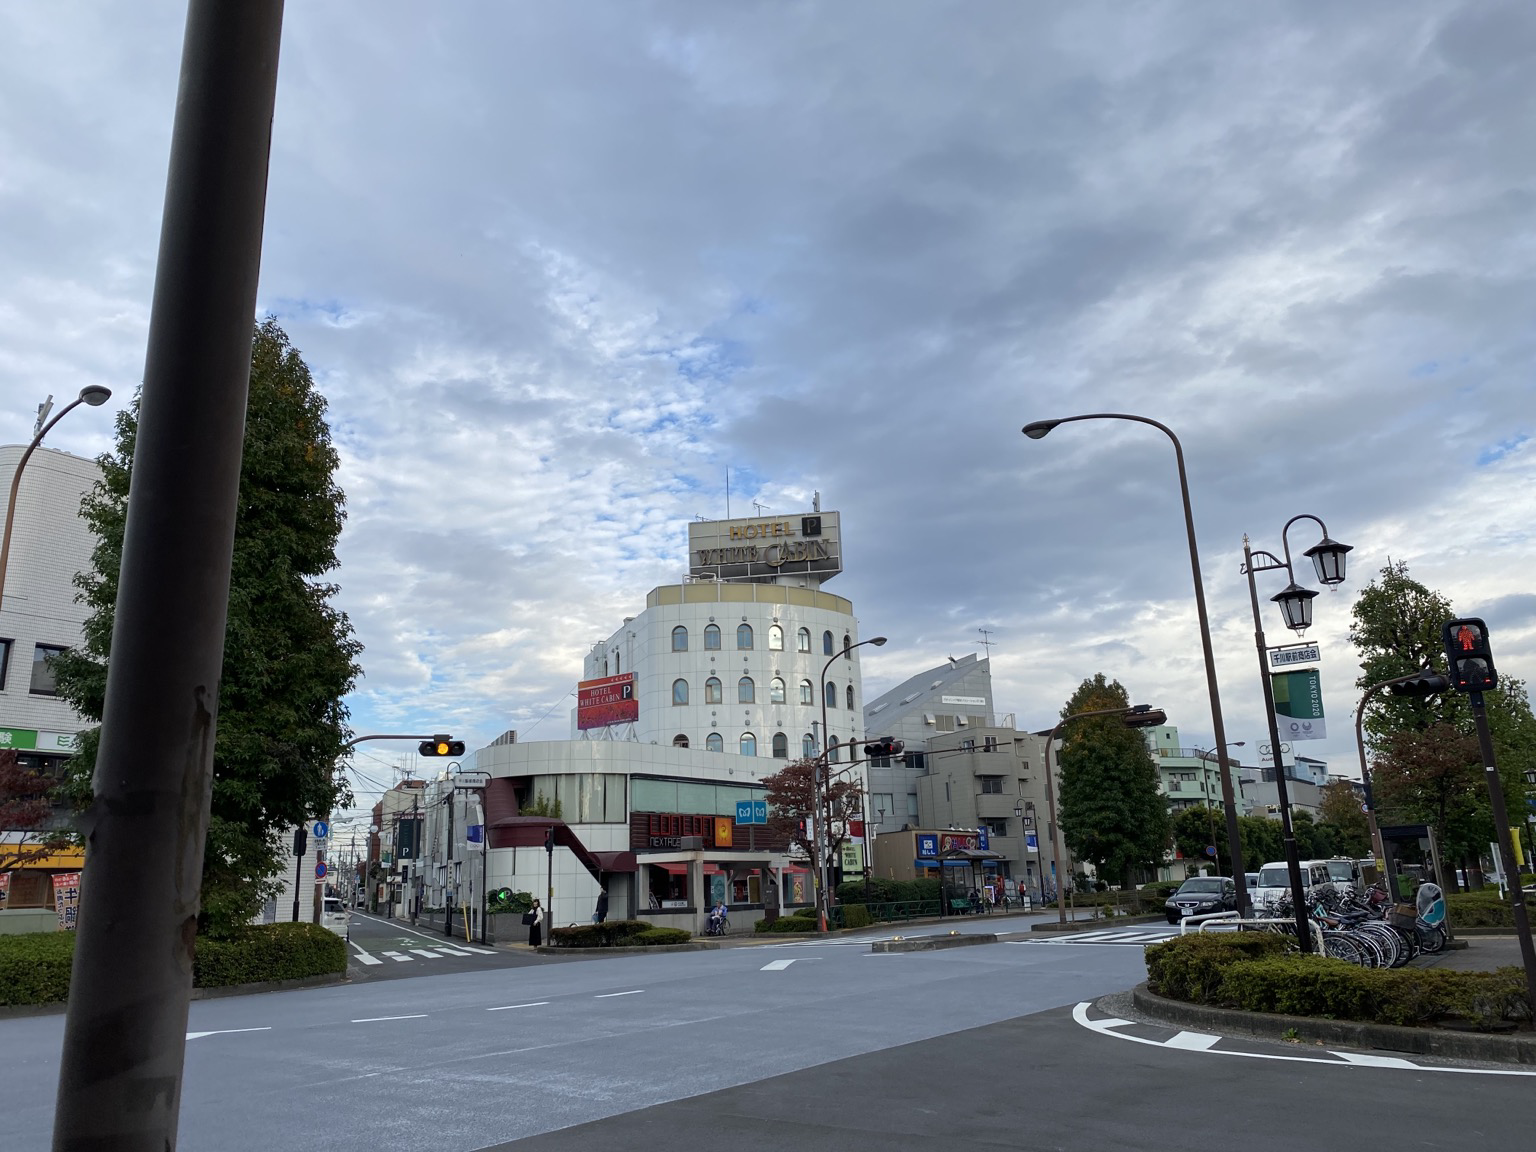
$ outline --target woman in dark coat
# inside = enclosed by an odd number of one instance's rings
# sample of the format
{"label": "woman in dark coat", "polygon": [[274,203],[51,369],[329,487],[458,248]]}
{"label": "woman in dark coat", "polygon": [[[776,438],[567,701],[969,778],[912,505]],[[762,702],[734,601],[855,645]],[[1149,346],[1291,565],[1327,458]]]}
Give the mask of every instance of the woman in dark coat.
{"label": "woman in dark coat", "polygon": [[541,946],[545,916],[539,900],[535,899],[530,910],[533,917],[529,929],[529,944],[533,947]]}

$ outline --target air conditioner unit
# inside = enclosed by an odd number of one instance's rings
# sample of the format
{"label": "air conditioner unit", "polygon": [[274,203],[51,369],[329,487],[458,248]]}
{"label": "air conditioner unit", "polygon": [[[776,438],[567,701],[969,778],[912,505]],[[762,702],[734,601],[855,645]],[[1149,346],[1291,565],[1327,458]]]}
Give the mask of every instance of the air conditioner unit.
{"label": "air conditioner unit", "polygon": [[925,724],[932,725],[936,724],[935,715],[930,713],[925,713],[923,716],[923,720]]}

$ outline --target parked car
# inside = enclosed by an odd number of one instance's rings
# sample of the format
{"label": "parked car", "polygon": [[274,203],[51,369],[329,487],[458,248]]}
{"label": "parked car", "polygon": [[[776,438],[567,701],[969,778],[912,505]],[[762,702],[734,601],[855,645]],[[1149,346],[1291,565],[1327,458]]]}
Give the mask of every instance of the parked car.
{"label": "parked car", "polygon": [[1169,924],[1176,924],[1184,917],[1198,914],[1236,910],[1236,887],[1233,879],[1222,877],[1192,877],[1184,882],[1181,886],[1165,903],[1165,913]]}
{"label": "parked car", "polygon": [[324,927],[348,940],[350,939],[350,913],[340,898],[327,896],[323,901],[321,923]]}
{"label": "parked car", "polygon": [[1329,859],[1326,864],[1333,885],[1341,894],[1351,890],[1357,895],[1363,895],[1365,888],[1359,861],[1349,858],[1340,857]]}
{"label": "parked car", "polygon": [[[1264,864],[1260,871],[1258,884],[1252,891],[1252,899],[1256,910],[1262,915],[1270,911],[1283,895],[1289,895],[1290,885],[1288,865],[1284,860]],[[1319,888],[1335,887],[1326,860],[1309,860],[1300,862],[1302,884],[1304,893],[1310,893]]]}

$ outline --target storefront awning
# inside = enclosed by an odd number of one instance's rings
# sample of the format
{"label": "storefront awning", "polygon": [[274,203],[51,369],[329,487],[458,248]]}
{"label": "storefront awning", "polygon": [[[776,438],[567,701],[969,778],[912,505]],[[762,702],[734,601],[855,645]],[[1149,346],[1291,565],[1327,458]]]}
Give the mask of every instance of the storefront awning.
{"label": "storefront awning", "polygon": [[604,872],[619,873],[635,873],[638,867],[636,855],[633,851],[624,851],[598,851],[593,854],[601,866]]}
{"label": "storefront awning", "polygon": [[652,867],[660,868],[672,875],[687,875],[688,866],[686,862],[647,862]]}

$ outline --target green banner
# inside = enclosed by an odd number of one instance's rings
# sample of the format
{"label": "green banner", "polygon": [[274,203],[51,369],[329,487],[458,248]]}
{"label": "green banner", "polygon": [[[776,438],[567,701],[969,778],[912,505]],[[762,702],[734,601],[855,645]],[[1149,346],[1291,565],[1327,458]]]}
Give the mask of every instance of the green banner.
{"label": "green banner", "polygon": [[1279,735],[1282,741],[1315,740],[1326,739],[1326,732],[1319,672],[1316,668],[1271,674],[1271,679],[1275,713]]}
{"label": "green banner", "polygon": [[0,728],[0,749],[32,750],[36,748],[38,733],[34,730],[28,730],[8,728]]}

